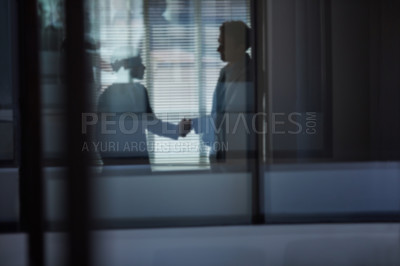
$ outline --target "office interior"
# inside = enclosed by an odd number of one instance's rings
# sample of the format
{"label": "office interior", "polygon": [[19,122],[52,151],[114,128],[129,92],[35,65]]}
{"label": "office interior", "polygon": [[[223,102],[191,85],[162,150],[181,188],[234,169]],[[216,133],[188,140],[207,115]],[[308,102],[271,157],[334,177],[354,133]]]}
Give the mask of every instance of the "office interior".
{"label": "office interior", "polygon": [[[0,83],[0,265],[105,265],[214,265],[218,266],[233,265],[400,265],[400,32],[400,2],[395,0],[23,0],[1,0]],[[159,135],[147,129],[133,137],[129,134],[134,126],[128,118],[136,115],[115,116],[115,111],[108,111],[108,117],[97,113],[99,99],[115,84],[122,83],[144,89],[155,116],[178,130],[183,118],[194,122],[198,117],[213,116],[215,95],[222,72],[230,63],[222,60],[219,50],[222,23],[239,20],[250,28],[247,51],[250,85],[245,101],[251,108],[230,112],[228,146],[222,161],[213,160],[214,146],[207,144],[203,135],[192,129],[184,136]],[[114,68],[123,59],[140,57],[145,68],[142,76],[133,78],[127,67]],[[95,124],[111,132],[104,135],[110,140],[99,143]]]}

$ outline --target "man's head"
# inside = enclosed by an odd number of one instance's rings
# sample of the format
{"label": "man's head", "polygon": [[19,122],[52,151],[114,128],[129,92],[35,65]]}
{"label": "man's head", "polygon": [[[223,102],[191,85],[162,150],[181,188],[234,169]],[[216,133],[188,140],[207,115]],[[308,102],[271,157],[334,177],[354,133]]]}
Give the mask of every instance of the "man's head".
{"label": "man's head", "polygon": [[130,69],[130,72],[131,78],[139,79],[143,79],[145,70],[146,68],[143,63],[140,55],[125,60],[126,62],[125,67],[126,69]]}
{"label": "man's head", "polygon": [[220,54],[222,61],[227,62],[235,62],[242,59],[244,57],[247,50],[250,46],[250,33],[251,29],[242,21],[229,21],[223,23],[220,27],[220,33],[218,41],[219,42],[219,46],[217,50]]}

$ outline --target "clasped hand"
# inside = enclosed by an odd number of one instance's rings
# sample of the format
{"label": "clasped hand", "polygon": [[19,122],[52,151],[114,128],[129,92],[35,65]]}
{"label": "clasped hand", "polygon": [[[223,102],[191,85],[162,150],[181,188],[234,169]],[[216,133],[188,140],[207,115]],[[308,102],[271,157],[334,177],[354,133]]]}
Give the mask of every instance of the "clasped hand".
{"label": "clasped hand", "polygon": [[187,134],[191,131],[192,127],[192,120],[190,119],[186,119],[184,118],[180,121],[179,126],[179,135],[182,137],[186,137]]}

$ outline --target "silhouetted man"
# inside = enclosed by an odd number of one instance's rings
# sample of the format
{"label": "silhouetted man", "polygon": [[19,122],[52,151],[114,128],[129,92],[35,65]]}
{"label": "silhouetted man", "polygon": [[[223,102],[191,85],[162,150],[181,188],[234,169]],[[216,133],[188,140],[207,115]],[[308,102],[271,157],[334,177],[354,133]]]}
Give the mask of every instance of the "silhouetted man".
{"label": "silhouetted man", "polygon": [[[99,117],[103,117],[108,116],[107,121],[103,120],[102,123],[97,124],[98,128],[97,137],[98,141],[96,149],[100,151],[103,158],[128,158],[135,159],[137,163],[145,164],[149,164],[148,144],[145,129],[155,134],[177,140],[179,136],[183,136],[183,128],[187,121],[183,121],[178,125],[172,124],[158,119],[154,113],[149,100],[147,89],[136,80],[142,80],[145,72],[145,67],[139,54],[135,53],[135,49],[131,47],[119,47],[114,53],[111,64],[113,69],[116,73],[116,81],[104,91],[99,98],[98,103],[98,107]],[[110,125],[111,130],[106,130],[106,125]]]}
{"label": "silhouetted man", "polygon": [[219,163],[223,162],[238,166],[239,163],[243,166],[248,158],[248,152],[251,147],[252,137],[252,133],[251,115],[254,111],[253,103],[254,97],[254,92],[251,71],[251,60],[249,56],[246,52],[250,47],[250,29],[243,21],[231,21],[223,23],[220,27],[219,46],[217,50],[220,54],[220,59],[228,64],[221,69],[215,91],[214,91],[211,115],[198,118],[192,120],[192,126],[197,134],[202,134],[203,140],[205,144],[211,146],[210,157],[210,163]]}

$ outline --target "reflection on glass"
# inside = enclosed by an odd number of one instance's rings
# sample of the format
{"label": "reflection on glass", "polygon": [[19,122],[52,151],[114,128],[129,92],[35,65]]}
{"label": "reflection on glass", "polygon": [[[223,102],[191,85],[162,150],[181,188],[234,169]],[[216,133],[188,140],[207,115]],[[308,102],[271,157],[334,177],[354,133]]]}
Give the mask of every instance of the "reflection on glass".
{"label": "reflection on glass", "polygon": [[[41,93],[42,138],[43,171],[42,169],[43,181],[44,214],[43,221],[46,225],[45,231],[57,229],[65,230],[65,226],[67,215],[66,194],[67,184],[66,179],[67,175],[66,170],[66,133],[67,128],[66,123],[67,118],[66,107],[66,85],[64,64],[65,60],[65,44],[66,34],[64,0],[39,0],[37,4],[38,19],[39,59],[39,82]],[[67,252],[67,243],[63,236],[62,238],[58,239],[58,244],[51,249],[45,248],[46,257],[56,253],[61,257],[56,259],[55,263],[61,264],[64,257]],[[52,240],[47,236],[44,241],[46,246]],[[29,175],[24,177],[29,179]]]}
{"label": "reflection on glass", "polygon": [[65,21],[63,1],[55,0],[43,0],[38,2],[40,49],[39,53],[40,67],[40,82],[42,94],[42,115],[43,151],[44,157],[47,162],[60,160],[64,156],[65,146],[64,148],[65,140],[65,93],[64,88],[65,82],[64,67],[63,69],[64,60],[63,43],[65,39]]}

